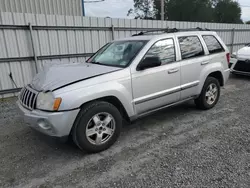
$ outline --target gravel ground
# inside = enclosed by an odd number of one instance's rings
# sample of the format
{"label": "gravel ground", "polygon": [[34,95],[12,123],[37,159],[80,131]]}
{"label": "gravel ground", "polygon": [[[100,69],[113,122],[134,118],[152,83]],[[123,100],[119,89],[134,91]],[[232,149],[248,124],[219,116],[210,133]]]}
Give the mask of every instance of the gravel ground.
{"label": "gravel ground", "polygon": [[118,142],[108,150],[97,154],[87,154],[80,151],[72,144],[63,144],[36,132],[27,127],[19,113],[15,103],[16,98],[6,99],[0,102],[0,187],[89,187],[193,187],[250,187],[250,121],[249,117],[250,111],[250,78],[240,77],[232,77],[222,91],[222,96],[216,107],[208,111],[198,111],[192,102],[164,110],[124,127]]}

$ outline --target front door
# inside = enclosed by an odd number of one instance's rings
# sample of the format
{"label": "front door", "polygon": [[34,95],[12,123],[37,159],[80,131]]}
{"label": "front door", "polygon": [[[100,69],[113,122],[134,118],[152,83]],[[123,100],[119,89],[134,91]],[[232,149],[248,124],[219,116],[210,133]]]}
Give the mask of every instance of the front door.
{"label": "front door", "polygon": [[132,77],[133,95],[134,99],[133,101],[135,108],[137,114],[141,114],[148,111],[173,103],[180,100],[180,63],[176,61],[176,50],[174,40],[173,38],[168,38],[156,42],[149,50],[146,54],[143,59],[147,57],[158,57],[161,62],[161,66],[150,68],[143,70],[139,70],[132,73]]}

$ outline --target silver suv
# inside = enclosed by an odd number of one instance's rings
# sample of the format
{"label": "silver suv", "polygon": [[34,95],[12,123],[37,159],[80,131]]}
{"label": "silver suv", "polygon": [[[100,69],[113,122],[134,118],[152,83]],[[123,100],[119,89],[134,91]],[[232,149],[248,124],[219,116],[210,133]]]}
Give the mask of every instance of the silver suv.
{"label": "silver suv", "polygon": [[161,34],[141,33],[125,39],[116,40],[107,44],[94,54],[87,62],[53,66],[36,75],[32,82],[22,89],[17,103],[24,115],[25,120],[32,127],[48,135],[65,139],[70,136],[79,148],[91,152],[99,152],[108,148],[117,140],[121,130],[123,119],[132,121],[161,109],[194,99],[198,108],[206,110],[215,106],[219,99],[220,93],[220,86],[223,86],[228,79],[230,71],[228,65],[230,56],[227,47],[216,33],[211,31],[187,31],[169,30]]}

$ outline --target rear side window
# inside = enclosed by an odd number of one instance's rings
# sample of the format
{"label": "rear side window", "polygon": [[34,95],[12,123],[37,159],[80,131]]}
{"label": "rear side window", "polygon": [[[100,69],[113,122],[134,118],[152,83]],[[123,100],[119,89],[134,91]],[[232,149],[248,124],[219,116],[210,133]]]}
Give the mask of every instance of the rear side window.
{"label": "rear side window", "polygon": [[210,35],[206,36],[203,36],[203,38],[207,46],[209,53],[211,54],[223,52],[225,51],[221,44],[219,42],[214,36]]}
{"label": "rear side window", "polygon": [[185,37],[180,37],[178,38],[180,45],[181,53],[183,61],[185,59],[187,59],[202,56],[205,54],[201,43],[198,37],[196,36],[183,36]]}

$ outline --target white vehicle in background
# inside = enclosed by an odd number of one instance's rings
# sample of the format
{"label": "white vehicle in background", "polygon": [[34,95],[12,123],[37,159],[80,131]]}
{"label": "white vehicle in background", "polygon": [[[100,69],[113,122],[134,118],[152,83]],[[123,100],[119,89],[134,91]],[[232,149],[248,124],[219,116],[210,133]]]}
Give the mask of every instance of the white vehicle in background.
{"label": "white vehicle in background", "polygon": [[230,64],[231,72],[234,74],[246,75],[250,76],[250,43],[249,43],[244,47],[242,48],[236,52],[234,52],[231,56]]}

